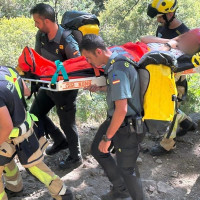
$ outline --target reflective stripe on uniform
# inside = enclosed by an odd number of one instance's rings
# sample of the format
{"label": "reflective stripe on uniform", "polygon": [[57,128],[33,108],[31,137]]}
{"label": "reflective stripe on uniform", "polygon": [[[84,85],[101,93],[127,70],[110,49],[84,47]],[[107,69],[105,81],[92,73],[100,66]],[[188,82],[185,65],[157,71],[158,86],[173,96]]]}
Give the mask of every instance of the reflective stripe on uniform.
{"label": "reflective stripe on uniform", "polygon": [[9,136],[10,140],[11,138],[15,138],[26,133],[31,128],[32,124],[32,116],[27,110],[26,114],[26,118],[25,122],[24,122],[18,127],[13,128],[13,129],[10,134]]}
{"label": "reflective stripe on uniform", "polygon": [[6,183],[11,185],[16,186],[22,181],[21,177],[20,179],[15,180],[17,181],[12,181],[6,180]]}
{"label": "reflective stripe on uniform", "polygon": [[15,138],[19,136],[19,128],[13,128],[9,136],[9,140],[11,138]]}
{"label": "reflective stripe on uniform", "polygon": [[17,74],[10,68],[8,68],[9,72],[10,72],[11,76],[5,75],[5,79],[10,82],[14,84],[20,98],[21,100],[22,96],[22,95],[20,87],[18,80],[20,77],[17,77]]}
{"label": "reflective stripe on uniform", "polygon": [[30,115],[32,119],[34,122],[39,121],[37,116],[35,116],[35,115],[30,113]]}
{"label": "reflective stripe on uniform", "polygon": [[0,200],[2,200],[5,194],[6,194],[4,190],[1,194],[0,192]]}
{"label": "reflective stripe on uniform", "polygon": [[36,177],[43,183],[48,187],[49,187],[49,186],[53,180],[54,180],[59,177],[56,175],[53,176],[53,177],[47,173],[46,173],[37,167],[35,166],[29,168],[28,169],[31,173],[32,174]]}
{"label": "reflective stripe on uniform", "polygon": [[15,168],[12,170],[11,170],[6,166],[5,165],[4,172],[5,170],[4,174],[6,174],[6,177],[11,177],[15,176],[18,171],[18,167],[16,165]]}

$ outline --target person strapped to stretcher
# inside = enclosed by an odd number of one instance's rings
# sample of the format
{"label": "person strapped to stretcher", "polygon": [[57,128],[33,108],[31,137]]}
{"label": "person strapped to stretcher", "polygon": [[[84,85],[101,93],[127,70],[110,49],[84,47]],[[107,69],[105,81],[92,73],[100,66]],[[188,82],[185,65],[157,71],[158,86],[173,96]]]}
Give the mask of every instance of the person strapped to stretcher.
{"label": "person strapped to stretcher", "polygon": [[[39,142],[35,133],[34,121],[37,119],[35,117],[25,110],[24,102],[24,95],[29,95],[30,93],[28,89],[20,77],[17,73],[13,68],[9,67],[0,66],[0,174],[3,175],[5,182],[5,189],[1,178],[0,185],[0,200],[7,200],[16,195],[17,194],[22,193],[23,188],[22,179],[18,168],[14,161],[15,154],[17,155],[21,164],[22,164],[29,173],[45,184],[49,191],[53,199],[60,200],[64,199],[67,200],[72,200],[73,198],[71,191],[67,188],[61,179],[56,175],[44,164],[43,159],[43,155],[41,147],[42,140]],[[44,148],[45,143],[43,143]]]}

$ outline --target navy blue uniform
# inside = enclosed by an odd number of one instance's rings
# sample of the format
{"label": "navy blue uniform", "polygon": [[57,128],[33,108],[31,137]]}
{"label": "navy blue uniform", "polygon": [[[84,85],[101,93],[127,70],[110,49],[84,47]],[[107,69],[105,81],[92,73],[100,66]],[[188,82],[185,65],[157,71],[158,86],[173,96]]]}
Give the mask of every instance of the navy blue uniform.
{"label": "navy blue uniform", "polygon": [[[61,92],[55,92],[40,90],[30,110],[30,112],[36,115],[39,119],[43,121],[44,128],[46,133],[49,134],[56,144],[60,144],[67,139],[69,145],[70,155],[72,158],[77,159],[80,155],[80,149],[79,144],[78,135],[75,122],[76,104],[76,99],[78,90],[74,90]],[[36,36],[36,41],[35,50],[41,55],[47,59],[52,61],[59,60],[63,61],[67,59],[74,58],[80,56],[78,44],[75,40],[71,34],[64,37],[65,31],[60,25],[57,32],[55,39],[49,40],[47,34],[43,33],[42,34],[39,30]],[[65,137],[62,133],[47,116],[47,113],[56,105],[57,112],[60,122],[61,129],[64,131]]]}

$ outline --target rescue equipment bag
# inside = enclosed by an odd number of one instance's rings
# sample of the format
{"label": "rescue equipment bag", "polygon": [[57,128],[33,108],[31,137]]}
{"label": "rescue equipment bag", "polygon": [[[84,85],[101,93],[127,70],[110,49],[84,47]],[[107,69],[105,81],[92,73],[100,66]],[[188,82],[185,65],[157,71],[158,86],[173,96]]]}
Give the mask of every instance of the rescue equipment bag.
{"label": "rescue equipment bag", "polygon": [[[134,66],[139,74],[141,90],[141,100],[143,107],[143,114],[142,112],[143,119],[149,132],[152,133],[158,132],[159,133],[167,131],[174,120],[176,112],[176,106],[177,92],[174,75],[175,65],[176,67],[175,59],[171,55],[166,52],[149,52],[143,56],[138,64],[128,58],[122,55],[118,55],[115,59],[114,57],[115,62],[120,61],[124,61],[128,62]],[[135,109],[133,105],[129,105],[132,109],[138,113],[136,109]]]}
{"label": "rescue equipment bag", "polygon": [[72,34],[77,42],[78,42],[79,45],[82,40],[82,37],[87,34],[94,34],[98,35],[99,33],[99,26],[100,24],[98,18],[94,15],[86,12],[78,11],[66,11],[62,17],[61,24],[62,27],[68,31],[65,31],[62,38],[64,39],[70,34]]}

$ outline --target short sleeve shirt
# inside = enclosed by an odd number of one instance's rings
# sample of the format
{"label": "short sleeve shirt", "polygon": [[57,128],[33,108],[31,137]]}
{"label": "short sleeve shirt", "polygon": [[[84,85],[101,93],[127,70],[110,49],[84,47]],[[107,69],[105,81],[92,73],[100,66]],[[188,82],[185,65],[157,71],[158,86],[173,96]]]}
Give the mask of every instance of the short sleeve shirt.
{"label": "short sleeve shirt", "polygon": [[169,29],[168,27],[164,26],[159,26],[156,33],[156,36],[162,38],[168,39],[172,39],[176,37],[189,31],[189,29],[183,22],[180,26],[174,29]]}
{"label": "short sleeve shirt", "polygon": [[[8,71],[7,67],[0,66],[0,107],[2,107],[6,106],[8,110],[12,120],[14,128],[15,127],[16,127],[23,123],[25,119],[25,109],[22,101],[19,96],[15,87],[14,84],[10,82],[5,79],[5,76],[10,76],[10,72]],[[19,80],[17,81],[21,81],[19,76],[18,75]]]}
{"label": "short sleeve shirt", "polygon": [[62,42],[63,34],[65,30],[66,29],[62,28],[59,24],[58,29],[58,30],[54,39],[50,40],[48,38],[47,34],[43,33],[40,31],[38,31],[36,37],[35,50],[41,55],[45,58],[52,61],[58,60],[63,61],[68,59],[73,58],[80,56],[79,48],[78,44],[74,38],[72,34],[70,34],[65,38],[63,39],[64,41]]}
{"label": "short sleeve shirt", "polygon": [[[107,96],[108,112],[108,116],[112,116],[114,112],[115,108],[115,101],[125,99],[129,100],[128,101],[128,105],[132,104],[136,108],[138,112],[141,112],[140,90],[140,86],[138,74],[134,67],[129,63],[125,61],[118,61],[110,65],[110,62],[118,55],[115,51],[110,58],[105,68],[105,73],[107,77]],[[129,106],[128,107],[127,116],[136,116],[136,112]]]}

